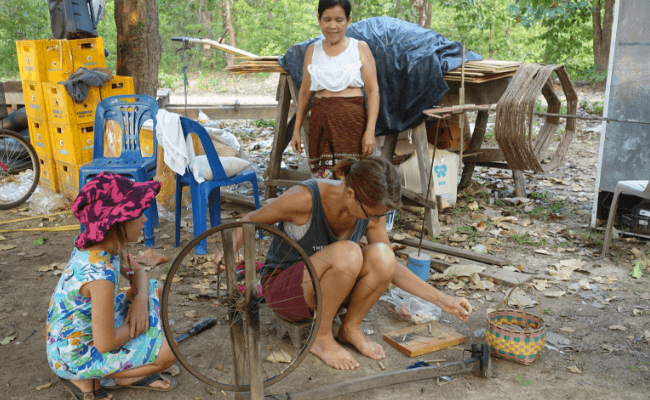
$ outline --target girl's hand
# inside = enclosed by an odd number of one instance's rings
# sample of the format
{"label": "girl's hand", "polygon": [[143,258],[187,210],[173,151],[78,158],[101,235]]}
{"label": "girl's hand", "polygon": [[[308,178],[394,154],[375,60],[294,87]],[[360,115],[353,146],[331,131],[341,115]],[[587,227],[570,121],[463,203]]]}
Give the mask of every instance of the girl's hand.
{"label": "girl's hand", "polygon": [[300,133],[298,132],[299,133],[294,132],[290,143],[293,150],[296,154],[301,154],[302,152],[302,147]]}
{"label": "girl's hand", "polygon": [[366,131],[363,136],[361,143],[362,147],[362,155],[364,156],[368,156],[370,155],[374,152],[375,148],[375,139],[374,132],[372,131]]}
{"label": "girl's hand", "polygon": [[[218,274],[225,271],[225,262],[223,259],[224,255],[222,251],[218,251],[214,253],[214,257],[212,261],[212,262],[214,269],[215,274]],[[241,263],[245,260],[244,259],[242,255],[237,255],[236,258],[235,263],[236,265]]]}
{"label": "girl's hand", "polygon": [[464,298],[445,296],[445,298],[439,306],[444,311],[455,316],[463,322],[467,322],[472,313],[472,307],[470,303]]}
{"label": "girl's hand", "polygon": [[130,328],[129,329],[130,337],[134,338],[147,331],[149,327],[149,317],[148,300],[147,293],[143,295],[139,295],[132,298],[128,313],[125,322],[129,324]]}

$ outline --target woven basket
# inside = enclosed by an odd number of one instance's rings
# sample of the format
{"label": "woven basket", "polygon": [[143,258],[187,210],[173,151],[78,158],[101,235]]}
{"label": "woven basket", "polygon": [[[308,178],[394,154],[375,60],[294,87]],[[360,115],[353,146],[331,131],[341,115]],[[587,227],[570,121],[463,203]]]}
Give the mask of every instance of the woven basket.
{"label": "woven basket", "polygon": [[[534,290],[538,300],[539,316],[527,314],[515,299],[511,299],[511,294],[518,287],[523,285],[518,285],[511,290],[503,301],[498,305],[496,310],[488,314],[487,322],[488,324],[485,336],[492,355],[528,365],[533,362],[541,352],[546,342],[545,325],[542,317],[541,304],[537,292],[532,285],[525,285]],[[518,325],[525,331],[516,331],[503,325]],[[520,308],[518,309],[510,309],[508,304],[510,299]]]}

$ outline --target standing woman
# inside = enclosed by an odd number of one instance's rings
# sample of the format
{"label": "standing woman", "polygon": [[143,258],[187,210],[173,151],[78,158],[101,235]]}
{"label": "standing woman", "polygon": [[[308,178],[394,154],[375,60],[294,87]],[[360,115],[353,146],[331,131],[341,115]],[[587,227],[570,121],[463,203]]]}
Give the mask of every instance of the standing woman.
{"label": "standing woman", "polygon": [[[318,20],[324,39],[309,46],[305,56],[303,68],[303,78],[298,98],[296,122],[291,141],[292,148],[297,153],[302,152],[300,131],[305,119],[313,91],[315,95],[312,107],[309,128],[309,144],[308,155],[312,176],[316,178],[341,178],[333,173],[333,166],[339,161],[347,157],[358,157],[371,155],[375,149],[375,126],[379,109],[379,90],[374,58],[367,43],[346,37],[346,31],[350,21],[351,6],[349,0],[320,0],[318,10]],[[367,97],[367,109],[362,90],[365,86]]]}

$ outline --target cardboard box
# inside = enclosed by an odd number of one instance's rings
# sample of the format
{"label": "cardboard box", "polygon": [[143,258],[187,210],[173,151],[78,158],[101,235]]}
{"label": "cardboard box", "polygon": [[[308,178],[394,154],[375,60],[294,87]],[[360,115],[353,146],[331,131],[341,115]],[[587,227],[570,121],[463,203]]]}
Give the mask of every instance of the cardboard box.
{"label": "cardboard box", "polygon": [[[434,163],[433,172],[432,188],[430,198],[433,198],[433,193],[442,198],[439,208],[446,208],[456,203],[457,196],[458,176],[458,168],[459,158],[456,154],[443,150],[438,149],[436,152],[436,158]],[[398,170],[403,182],[403,186],[418,193],[426,193],[421,189],[420,174],[418,163],[417,154],[413,151],[413,155],[399,166]],[[433,154],[433,146],[429,145],[429,150],[430,158]]]}

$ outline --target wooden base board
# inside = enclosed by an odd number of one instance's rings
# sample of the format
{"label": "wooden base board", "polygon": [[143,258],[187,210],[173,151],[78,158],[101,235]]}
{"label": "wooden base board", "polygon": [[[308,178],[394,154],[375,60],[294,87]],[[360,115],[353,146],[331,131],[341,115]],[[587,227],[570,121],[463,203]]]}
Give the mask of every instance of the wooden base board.
{"label": "wooden base board", "polygon": [[[411,326],[391,333],[383,335],[383,339],[401,352],[410,357],[414,357],[457,345],[465,342],[466,338],[454,330],[435,321],[428,323]],[[429,333],[429,324],[431,327],[431,333]]]}

